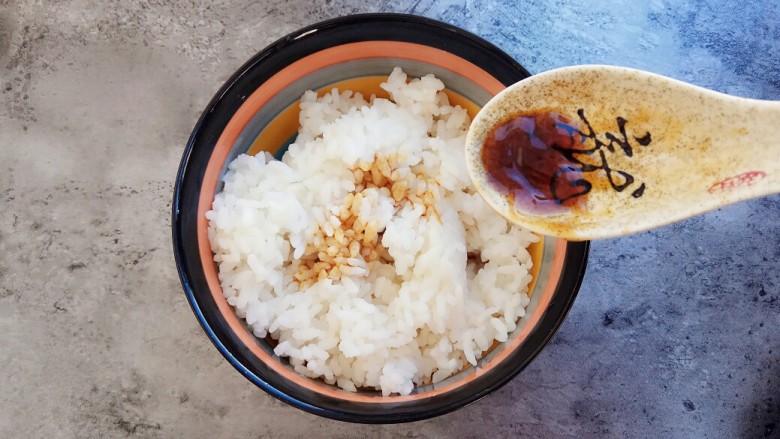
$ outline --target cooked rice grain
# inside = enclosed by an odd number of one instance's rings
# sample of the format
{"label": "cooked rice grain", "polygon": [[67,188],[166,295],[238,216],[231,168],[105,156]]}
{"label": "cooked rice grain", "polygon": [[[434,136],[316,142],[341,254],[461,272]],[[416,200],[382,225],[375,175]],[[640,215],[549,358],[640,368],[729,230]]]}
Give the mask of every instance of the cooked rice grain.
{"label": "cooked rice grain", "polygon": [[269,335],[279,342],[274,352],[287,358],[298,373],[352,391],[362,387],[381,389],[383,394],[409,394],[415,386],[439,381],[479,359],[495,340],[505,341],[525,312],[531,264],[527,247],[539,238],[496,215],[475,192],[468,177],[463,149],[469,118],[463,107],[449,105],[443,83],[432,75],[411,80],[397,67],[382,86],[392,97],[388,100],[335,89],[319,98],[311,90],[302,96],[299,135],[280,162],[265,154],[239,156],[229,164],[222,191],[215,198],[212,211],[207,212],[209,236],[224,296],[260,339]]}

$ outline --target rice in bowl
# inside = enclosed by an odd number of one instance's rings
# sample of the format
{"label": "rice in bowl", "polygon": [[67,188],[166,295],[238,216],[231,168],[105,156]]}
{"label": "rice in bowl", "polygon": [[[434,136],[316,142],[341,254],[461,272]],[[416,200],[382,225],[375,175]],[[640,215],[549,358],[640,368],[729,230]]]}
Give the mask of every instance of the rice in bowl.
{"label": "rice in bowl", "polygon": [[296,372],[354,392],[358,388],[376,388],[384,394],[409,394],[415,386],[438,382],[477,360],[495,341],[504,342],[526,310],[532,261],[527,247],[539,238],[496,215],[473,189],[466,170],[464,142],[470,119],[463,108],[450,105],[442,82],[431,75],[409,81],[401,70],[396,68],[383,85],[391,100],[334,90],[320,97],[309,91],[301,98],[300,133],[280,162],[265,154],[239,156],[229,164],[223,187],[206,216],[209,221],[209,237],[224,296],[260,339],[269,336],[279,342],[273,351],[288,360]]}

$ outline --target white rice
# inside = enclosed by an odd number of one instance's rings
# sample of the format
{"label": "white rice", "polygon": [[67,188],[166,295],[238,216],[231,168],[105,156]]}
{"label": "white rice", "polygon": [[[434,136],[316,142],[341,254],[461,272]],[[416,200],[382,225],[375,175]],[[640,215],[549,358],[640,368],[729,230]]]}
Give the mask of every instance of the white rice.
{"label": "white rice", "polygon": [[487,206],[471,185],[465,165],[464,139],[470,121],[464,108],[449,105],[443,83],[432,75],[407,82],[407,76],[397,67],[382,86],[393,100],[364,96],[334,89],[319,99],[311,90],[302,96],[299,135],[280,162],[266,154],[242,155],[230,163],[222,192],[217,195],[208,214],[209,236],[225,297],[258,337],[279,340],[274,353],[287,358],[298,373],[354,392],[358,387],[381,389],[383,394],[409,394],[415,386],[438,382],[476,361],[495,341],[505,341],[525,312],[532,261],[526,247],[539,239],[530,232],[509,224]]}

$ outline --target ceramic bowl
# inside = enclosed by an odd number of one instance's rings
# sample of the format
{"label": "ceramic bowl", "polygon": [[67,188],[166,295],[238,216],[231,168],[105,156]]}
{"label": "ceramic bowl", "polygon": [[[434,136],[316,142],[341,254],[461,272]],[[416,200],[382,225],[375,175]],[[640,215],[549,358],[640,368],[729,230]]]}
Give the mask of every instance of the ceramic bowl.
{"label": "ceramic bowl", "polygon": [[573,243],[546,237],[531,249],[535,265],[527,313],[506,342],[497,344],[483,356],[477,367],[469,367],[439,383],[416,388],[411,395],[384,397],[376,391],[348,392],[295,373],[285,359],[275,356],[269,342],[254,337],[224,298],[208,241],[205,213],[209,209],[229,162],[240,153],[268,151],[279,157],[296,136],[299,98],[308,89],[324,91],[336,87],[360,91],[366,95],[384,93],[377,85],[398,65],[411,77],[433,73],[445,83],[450,99],[466,108],[472,117],[484,103],[507,86],[529,76],[526,70],[501,50],[472,34],[446,24],[419,17],[391,14],[368,14],[330,20],[296,31],[264,49],[240,68],[216,94],[199,119],[186,146],[176,180],[173,207],[173,245],[183,289],[200,324],[219,351],[244,376],[270,394],[298,408],[326,417],[355,422],[404,422],[436,416],[468,404],[499,388],[526,367],[545,345],[561,323],[574,300],[585,269],[589,243]]}

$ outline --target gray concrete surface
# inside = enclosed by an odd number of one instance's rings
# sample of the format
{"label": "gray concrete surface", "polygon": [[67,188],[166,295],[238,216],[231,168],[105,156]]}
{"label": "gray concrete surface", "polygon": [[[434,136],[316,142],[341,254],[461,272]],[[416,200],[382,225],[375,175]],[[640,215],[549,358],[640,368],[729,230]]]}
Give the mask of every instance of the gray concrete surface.
{"label": "gray concrete surface", "polygon": [[776,196],[744,203],[653,232],[593,244],[590,267],[572,313],[550,345],[524,373],[495,394],[448,416],[408,425],[356,426],[323,419],[291,409],[255,388],[223,360],[196,323],[178,283],[170,243],[169,214],[173,180],[186,139],[202,108],[229,74],[256,51],[290,31],[325,18],[366,11],[412,12],[453,23],[493,41],[534,72],[577,63],[611,63],[647,69],[735,95],[776,100],[780,94],[780,10],[775,2],[652,0],[641,2],[609,1],[594,5],[576,1],[382,0],[368,6],[357,0],[297,1],[34,1],[0,0],[0,347],[0,437],[452,437],[648,437],[693,438],[780,437],[780,198]]}

